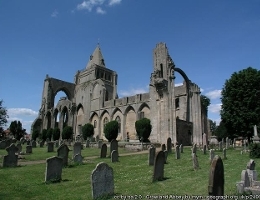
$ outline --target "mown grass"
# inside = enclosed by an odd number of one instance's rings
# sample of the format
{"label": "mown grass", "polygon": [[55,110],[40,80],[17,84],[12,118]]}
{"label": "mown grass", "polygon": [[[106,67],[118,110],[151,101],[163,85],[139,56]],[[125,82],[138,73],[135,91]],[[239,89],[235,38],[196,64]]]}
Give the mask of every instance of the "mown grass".
{"label": "mown grass", "polygon": [[[176,160],[174,153],[168,155],[168,162],[165,166],[164,173],[166,180],[152,183],[153,166],[148,166],[148,154],[139,154],[119,157],[119,162],[115,163],[111,163],[109,158],[102,159],[98,158],[85,159],[84,165],[75,165],[71,163],[69,167],[63,168],[62,175],[62,181],[58,183],[48,184],[44,183],[44,176],[46,164],[41,164],[29,165],[13,168],[0,168],[0,175],[1,179],[0,184],[0,199],[92,199],[90,176],[92,171],[99,162],[105,162],[113,168],[114,173],[115,191],[115,195],[141,195],[145,199],[146,195],[207,195],[208,179],[210,166],[209,161],[209,154],[205,155],[200,151],[197,152],[200,169],[196,171],[193,170],[191,156],[191,149],[186,147],[181,155],[181,159]],[[227,160],[223,160],[224,165],[225,183],[225,195],[236,195],[236,182],[240,180],[241,176],[241,171],[246,168],[249,157],[248,153],[241,155],[239,150],[228,149],[227,152]],[[88,156],[99,156],[100,149],[91,148],[82,150],[82,153]],[[256,170],[260,171],[259,163],[260,159],[255,159],[256,165]],[[41,153],[43,157],[50,154],[45,151]],[[123,149],[119,148],[119,154],[123,154]],[[222,156],[222,152],[216,152],[216,154]],[[114,197],[107,197],[103,199],[114,199]]]}

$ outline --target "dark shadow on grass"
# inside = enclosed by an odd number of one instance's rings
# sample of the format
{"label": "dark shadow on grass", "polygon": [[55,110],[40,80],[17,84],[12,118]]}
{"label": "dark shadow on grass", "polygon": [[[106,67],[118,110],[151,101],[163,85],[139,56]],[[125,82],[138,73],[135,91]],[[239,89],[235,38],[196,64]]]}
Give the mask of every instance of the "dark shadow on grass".
{"label": "dark shadow on grass", "polygon": [[68,179],[62,179],[64,180],[60,179],[55,179],[42,183],[45,184],[54,184],[64,182],[73,181]]}

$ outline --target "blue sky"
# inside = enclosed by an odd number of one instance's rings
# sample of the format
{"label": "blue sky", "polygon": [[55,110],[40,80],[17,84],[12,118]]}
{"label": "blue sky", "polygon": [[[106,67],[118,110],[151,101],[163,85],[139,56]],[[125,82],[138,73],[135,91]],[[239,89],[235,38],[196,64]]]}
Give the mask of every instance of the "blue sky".
{"label": "blue sky", "polygon": [[[4,100],[4,106],[8,109],[9,121],[20,120],[28,132],[33,121],[37,116],[42,96],[43,82],[46,75],[73,83],[76,71],[85,68],[90,56],[99,42],[107,67],[118,72],[118,93],[120,97],[148,91],[148,86],[153,67],[152,58],[152,51],[158,42],[165,42],[175,65],[185,71],[191,81],[199,85],[203,94],[211,99],[208,116],[214,121],[220,121],[219,111],[221,103],[220,94],[226,79],[229,79],[232,73],[246,68],[250,66],[260,70],[260,0],[221,0],[215,1],[209,0],[85,0],[64,1],[60,0],[54,1],[50,0],[40,1],[30,0],[22,1],[16,0],[0,1],[0,67],[1,71],[0,88],[0,99]],[[180,75],[176,75],[176,85],[183,81]]]}

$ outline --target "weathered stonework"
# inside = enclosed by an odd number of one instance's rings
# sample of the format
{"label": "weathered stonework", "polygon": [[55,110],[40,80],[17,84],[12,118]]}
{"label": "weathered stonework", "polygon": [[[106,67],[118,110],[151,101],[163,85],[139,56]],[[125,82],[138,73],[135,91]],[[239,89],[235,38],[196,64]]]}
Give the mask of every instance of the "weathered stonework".
{"label": "weathered stonework", "polygon": [[[184,145],[190,145],[193,143],[202,143],[202,136],[203,132],[207,133],[204,122],[207,115],[201,111],[200,94],[200,88],[189,80],[187,76],[181,69],[176,67],[169,54],[165,43],[158,43],[153,52],[153,56],[154,64],[150,79],[149,92],[121,98],[118,98],[117,91],[117,82],[118,76],[116,72],[107,68],[99,46],[94,51],[85,69],[77,72],[74,79],[74,83],[70,83],[47,76],[44,82],[41,107],[38,116],[32,125],[32,130],[36,129],[40,130],[57,127],[61,129],[67,125],[72,126],[76,137],[82,134],[81,127],[90,121],[94,126],[94,137],[99,136],[100,139],[106,140],[103,133],[104,125],[111,120],[117,120],[120,126],[117,140],[136,140],[135,121],[144,117],[150,118],[152,126],[152,130],[149,140],[153,142],[165,143],[170,136],[174,145],[177,142]],[[176,72],[181,74],[185,81],[182,86],[174,87],[174,75]],[[54,105],[54,97],[60,91],[66,92],[67,97],[61,98],[57,105]],[[57,116],[60,116],[58,121]]]}

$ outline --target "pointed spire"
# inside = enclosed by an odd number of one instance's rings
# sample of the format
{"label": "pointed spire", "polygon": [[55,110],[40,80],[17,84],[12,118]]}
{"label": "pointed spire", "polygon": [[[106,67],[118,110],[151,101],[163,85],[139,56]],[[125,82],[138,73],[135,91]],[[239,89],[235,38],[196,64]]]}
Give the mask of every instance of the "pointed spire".
{"label": "pointed spire", "polygon": [[99,44],[98,42],[98,44],[92,55],[91,54],[90,59],[86,67],[86,68],[90,68],[92,65],[96,65],[100,66],[105,67],[105,65],[104,58],[103,58]]}

